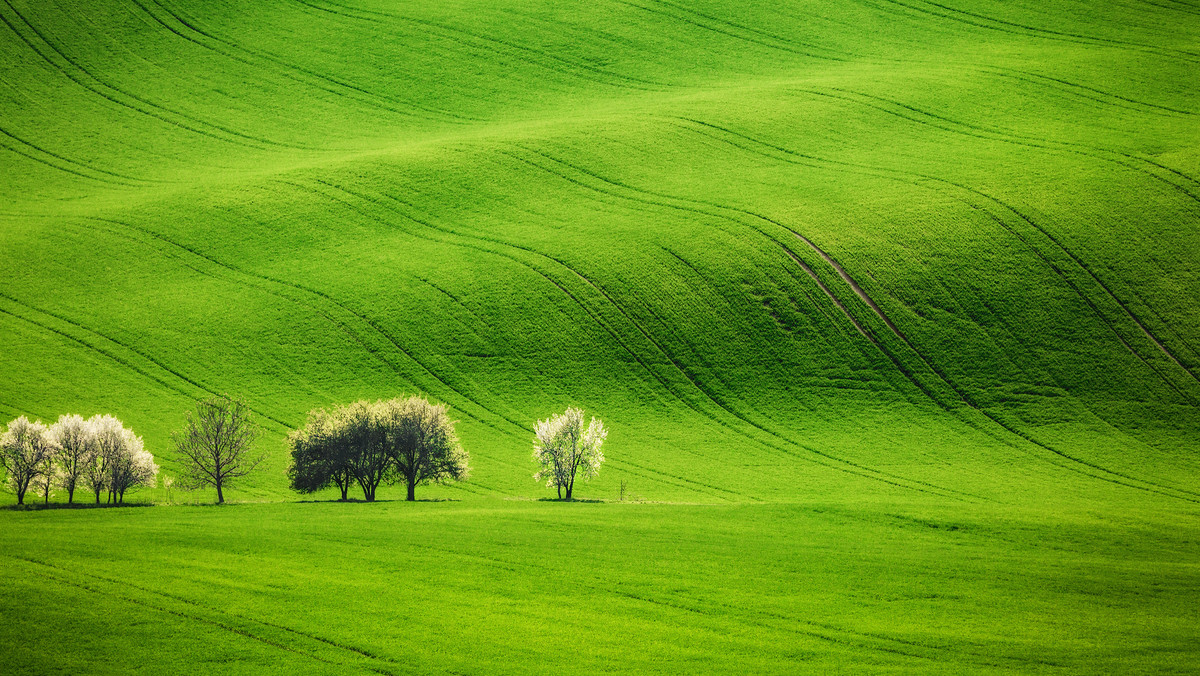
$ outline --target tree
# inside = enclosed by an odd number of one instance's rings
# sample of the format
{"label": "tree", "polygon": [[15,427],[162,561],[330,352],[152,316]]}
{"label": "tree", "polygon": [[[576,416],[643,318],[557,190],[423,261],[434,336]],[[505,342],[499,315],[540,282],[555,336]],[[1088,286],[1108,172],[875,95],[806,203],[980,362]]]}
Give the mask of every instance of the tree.
{"label": "tree", "polygon": [[188,412],[184,429],[172,434],[181,461],[180,484],[186,487],[210,486],[216,489],[218,505],[224,502],[223,490],[231,485],[232,481],[245,476],[257,468],[266,456],[252,454],[252,446],[260,432],[250,417],[248,408],[243,401],[225,396],[218,396],[199,402],[194,413]]}
{"label": "tree", "polygon": [[35,492],[35,494],[43,496],[44,505],[48,505],[50,495],[54,492],[54,488],[59,485],[60,476],[59,478],[60,471],[49,458],[46,464],[47,470],[33,479],[29,485]]}
{"label": "tree", "polygon": [[375,406],[375,417],[383,429],[388,451],[398,473],[406,482],[408,502],[415,500],[416,485],[464,480],[469,474],[469,456],[459,443],[454,430],[454,422],[450,420],[444,404],[434,405],[422,397],[414,397],[402,401],[397,399],[380,402]]}
{"label": "tree", "polygon": [[101,493],[109,489],[110,483],[109,461],[112,454],[111,449],[102,448],[100,441],[102,428],[121,424],[116,419],[109,416],[96,415],[86,421],[87,431],[92,448],[92,452],[86,459],[81,471],[81,477],[85,485],[95,493],[95,503],[99,506]]}
{"label": "tree", "polygon": [[116,418],[110,415],[95,415],[87,421],[92,443],[95,449],[95,456],[85,467],[83,473],[85,480],[95,492],[98,505],[100,492],[107,490],[108,502],[114,504],[123,504],[123,497],[127,490],[140,486],[153,487],[159,469],[151,454],[145,450],[143,440]]}
{"label": "tree", "polygon": [[300,493],[313,493],[328,487],[332,484],[339,488],[342,502],[348,499],[348,490],[353,479],[348,461],[349,447],[344,435],[340,434],[335,416],[321,409],[310,412],[305,426],[290,433],[287,440],[292,460],[288,470],[291,487]]}
{"label": "tree", "polygon": [[546,480],[546,487],[556,487],[560,500],[565,492],[567,501],[572,499],[574,483],[578,474],[582,473],[584,480],[589,480],[597,474],[604,459],[601,447],[608,433],[600,420],[593,417],[587,427],[583,426],[584,410],[570,406],[563,414],[536,423],[533,458],[541,467],[534,475],[535,480]]}
{"label": "tree", "polygon": [[144,450],[143,438],[135,436],[130,430],[123,430],[120,451],[110,462],[110,474],[111,490],[116,503],[123,504],[124,493],[128,490],[139,486],[154,487],[159,469],[151,454]]}
{"label": "tree", "polygon": [[72,503],[75,490],[80,481],[85,481],[87,469],[97,451],[94,437],[88,422],[78,415],[62,415],[55,424],[51,426],[49,432],[55,446],[54,461],[57,467],[57,484],[68,491],[68,504]]}
{"label": "tree", "polygon": [[288,472],[292,488],[303,493],[315,492],[336,484],[344,501],[351,481],[359,484],[367,501],[375,500],[378,486],[402,478],[407,486],[409,500],[415,500],[415,488],[419,485],[466,479],[469,458],[458,441],[444,405],[433,405],[422,397],[374,402],[360,401],[336,407],[329,411],[323,409],[310,412],[306,426],[289,434],[288,442],[292,459]]}
{"label": "tree", "polygon": [[24,504],[24,498],[29,487],[38,478],[49,475],[53,444],[46,426],[40,422],[31,422],[23,415],[9,423],[3,435],[0,435],[0,463],[7,472],[9,485],[17,496],[17,504]]}
{"label": "tree", "polygon": [[386,438],[375,411],[377,406],[364,401],[359,401],[337,409],[336,420],[349,471],[363,490],[365,501],[375,501],[377,487],[385,481],[391,481],[392,459],[385,444]]}

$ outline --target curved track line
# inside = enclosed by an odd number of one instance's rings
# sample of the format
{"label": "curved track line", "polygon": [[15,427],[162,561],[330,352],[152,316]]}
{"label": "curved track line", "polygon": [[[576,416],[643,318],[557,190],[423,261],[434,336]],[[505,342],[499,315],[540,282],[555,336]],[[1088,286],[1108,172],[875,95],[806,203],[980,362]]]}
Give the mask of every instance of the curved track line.
{"label": "curved track line", "polygon": [[[245,638],[253,640],[278,649],[315,660],[332,666],[347,667],[352,666],[341,662],[337,662],[266,637],[222,621],[170,608],[109,590],[103,590],[80,581],[67,579],[66,575],[84,575],[34,559],[8,554],[9,558],[44,568],[52,569],[53,573],[34,567],[31,572],[43,578],[95,594],[115,598],[128,603],[177,617],[219,628]],[[393,675],[396,673],[374,666],[361,665],[360,667],[381,674]],[[224,615],[281,629],[288,629],[240,616],[225,613]],[[96,575],[85,575],[114,585],[111,580]],[[159,595],[168,598],[175,598],[165,595]],[[197,604],[191,604],[197,607],[204,607]],[[134,585],[126,585],[139,589]]]}
{"label": "curved track line", "polygon": [[[325,4],[338,8],[343,11],[333,10],[313,3],[308,0],[293,0],[301,4],[315,9],[365,21],[377,21],[373,16],[437,31],[443,38],[468,47],[479,47],[494,54],[515,56],[526,63],[574,77],[581,77],[600,84],[649,91],[657,91],[669,87],[669,84],[625,75],[568,59],[523,45],[512,41],[480,34],[434,21],[365,9],[351,8],[329,0],[324,0]],[[571,69],[586,71],[592,75],[584,75]],[[471,44],[472,40],[479,44]]]}
{"label": "curved track line", "polygon": [[[16,305],[40,314],[52,317],[87,334],[95,335],[138,356],[179,379],[212,396],[221,396],[218,392],[167,366],[157,359],[126,344],[120,342],[102,333],[84,326],[55,313],[22,302],[4,292],[0,292],[0,297]],[[104,349],[43,323],[6,310],[0,309],[4,313],[69,339],[101,354],[149,378],[194,400],[194,394],[173,386]],[[287,430],[292,429],[288,424],[260,410],[251,408],[256,414],[274,422]]]}
{"label": "curved track line", "polygon": [[[157,0],[150,0],[173,20],[177,26],[160,17],[140,0],[132,0],[149,18],[176,36],[221,56],[269,73],[273,73],[295,82],[324,91],[338,97],[346,97],[369,106],[403,115],[455,123],[460,123],[471,118],[378,95],[351,83],[291,63],[275,55],[250,49],[202,30],[173,11]],[[225,51],[206,43],[206,39],[234,51]],[[245,55],[241,56],[233,52],[239,52]],[[394,107],[403,105],[406,109]],[[274,68],[265,64],[273,64]]]}
{"label": "curved track line", "polygon": [[[960,390],[943,374],[930,364],[918,351],[917,356],[937,375],[939,379],[973,409],[1004,429],[1013,434],[1041,448],[1070,461],[1113,476],[1146,484],[1155,488],[1134,485],[1105,476],[1099,476],[1083,472],[1086,476],[1126,486],[1192,502],[1200,502],[1192,498],[1168,493],[1163,491],[1176,491],[1183,494],[1200,496],[1200,494],[1184,489],[1161,485],[1146,479],[1142,479],[1109,469],[1067,454],[1034,439],[1029,435],[1002,421],[981,407],[977,405]],[[688,120],[694,123],[713,128],[734,136],[775,150],[782,153],[801,157],[812,162],[821,162],[834,165],[842,165],[860,170],[865,169],[875,172],[877,177],[912,183],[912,181],[889,175],[889,173],[902,173],[871,167],[865,167],[848,163],[823,160],[812,156],[805,155],[763,142],[727,129],[706,123],[693,120]],[[963,185],[935,177],[907,172],[911,175],[966,191],[996,203],[1020,216],[1021,214],[997,199]],[[803,166],[831,169],[831,167],[801,162]],[[898,336],[911,348],[913,346],[902,336]],[[1065,465],[1059,465],[1067,469],[1072,469]],[[747,149],[742,146],[733,144],[737,147]],[[788,229],[793,235],[797,233]],[[1071,471],[1081,471],[1076,468]],[[778,159],[789,160],[776,157]],[[918,382],[918,387],[922,387]]]}
{"label": "curved track line", "polygon": [[[373,332],[385,340],[408,359],[425,371],[450,392],[496,417],[525,430],[518,423],[493,411],[449,385],[422,363],[418,361],[391,336],[369,318],[350,309],[344,304],[325,293],[303,285],[259,274],[251,273],[223,262],[154,232],[115,220],[93,217],[93,219],[140,232],[187,254],[232,273],[236,278],[224,280],[247,286],[298,305],[316,313],[335,325],[396,374],[407,380],[409,376],[378,350],[367,343],[363,337],[326,311],[318,307],[318,303],[325,302],[369,327],[368,333]],[[308,296],[308,302],[302,301],[275,290],[265,287],[262,282],[291,288]],[[483,424],[505,433],[491,422],[460,407],[463,412]],[[257,284],[237,277],[238,276],[260,280]],[[209,274],[191,266],[187,266],[200,274]]]}
{"label": "curved track line", "polygon": [[[439,227],[403,212],[392,210],[411,221],[434,230],[516,249],[553,261],[603,296],[608,303],[667,359],[692,387],[720,410],[749,426],[825,460],[846,465],[842,467],[794,453],[785,448],[748,435],[745,431],[732,426],[697,406],[683,396],[622,339],[615,329],[586,306],[577,295],[569,291],[559,282],[535,267],[508,254],[459,242],[442,242],[476,249],[505,257],[532,270],[556,286],[608,333],[643,369],[657,380],[670,393],[690,408],[733,431],[786,456],[803,458],[839,471],[843,471],[911,490],[930,492],[926,489],[897,483],[893,479],[927,486],[934,491],[944,491],[980,499],[978,496],[895,475],[855,463],[793,441],[737,413],[716,399],[714,395],[701,385],[668,354],[602,289],[560,260],[538,251],[499,240],[461,233],[451,229]],[[361,199],[379,204],[365,196],[338,186],[329,186]],[[353,206],[344,203],[361,214],[386,225],[391,224]],[[416,208],[391,196],[390,198],[412,208]],[[524,162],[528,160],[514,156]]]}
{"label": "curved track line", "polygon": [[[94,167],[80,161],[71,159],[57,153],[47,150],[0,127],[0,134],[25,147],[31,148],[40,153],[47,155],[79,169],[59,167],[47,160],[16,148],[8,148],[12,151],[51,167],[93,180],[130,186],[138,186],[150,183],[162,182],[133,177]],[[121,180],[113,180],[84,174],[81,170],[85,170],[102,174]]]}
{"label": "curved track line", "polygon": [[[979,498],[979,496],[896,475],[846,460],[797,442],[785,436],[749,419],[716,400],[713,395],[693,380],[691,375],[683,374],[714,403],[743,422],[785,442],[809,452],[892,478],[928,486],[934,489]],[[658,202],[641,197],[633,197],[600,189],[546,168],[519,156],[512,156],[516,159],[558,176],[563,179],[589,189],[621,199],[700,214],[724,220],[744,227],[749,225],[742,220],[719,213],[665,202]],[[574,165],[529,148],[522,149],[537,154],[561,165],[570,167],[582,173],[613,186],[636,192],[678,201],[715,206],[710,203],[684,199],[634,188],[626,184],[612,181]],[[683,373],[683,369],[658,345],[659,350]],[[749,226],[777,243],[779,242],[760,229],[753,226]],[[733,211],[740,211],[732,208],[718,206],[717,208]],[[749,212],[741,212],[760,217]]]}
{"label": "curved track line", "polygon": [[[837,162],[800,154],[732,131],[712,124],[689,118],[679,118],[689,122],[723,132],[786,154],[795,155],[818,163],[835,164],[871,171],[881,178],[895,179],[895,174],[903,174],[951,186],[959,190],[973,194],[995,203],[1015,215],[1040,233],[1067,256],[1094,281],[1139,330],[1161,351],[1191,378],[1200,384],[1200,379],[1173,354],[1112,291],[1083,260],[1065,247],[1059,239],[1024,214],[990,195],[956,182],[930,175],[916,172],[900,172],[889,169]],[[1100,318],[1141,361],[1146,360],[1130,347],[1127,341],[1105,317]],[[1064,280],[1100,315],[1094,304],[1074,283],[1067,280],[1064,274]],[[1055,271],[1062,275],[1060,269],[1056,267]],[[1029,242],[1022,240],[1028,246],[1033,247]],[[1176,386],[1168,381],[1169,386]]]}
{"label": "curved track line", "polygon": [[[77,61],[68,56],[42,33],[12,5],[10,0],[3,1],[30,31],[57,56],[83,76],[77,76],[38,47],[0,13],[0,19],[28,46],[53,68],[78,85],[117,105],[182,129],[221,141],[259,149],[264,145],[290,147],[298,147],[247,135],[158,104],[119,88],[94,74]],[[193,124],[209,127],[231,137],[231,139],[195,126]],[[185,122],[169,118],[167,114],[182,118]],[[120,99],[129,99],[141,104],[141,106]],[[96,84],[90,84],[83,78],[89,79]]]}

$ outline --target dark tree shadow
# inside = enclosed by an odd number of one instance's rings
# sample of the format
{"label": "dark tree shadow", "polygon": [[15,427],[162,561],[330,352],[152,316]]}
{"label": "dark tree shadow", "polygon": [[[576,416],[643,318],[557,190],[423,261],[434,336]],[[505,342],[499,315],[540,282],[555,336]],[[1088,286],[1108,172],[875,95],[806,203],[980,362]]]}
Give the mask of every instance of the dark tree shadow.
{"label": "dark tree shadow", "polygon": [[22,505],[8,505],[3,508],[9,511],[30,511],[108,509],[113,509],[147,507],[155,507],[155,503],[137,502],[128,502],[120,504],[111,504],[105,503],[97,504],[96,503],[69,503],[29,503]]}
{"label": "dark tree shadow", "polygon": [[420,498],[413,501],[409,501],[401,499],[377,499],[373,501],[369,501],[359,498],[349,498],[345,500],[337,499],[321,500],[317,499],[297,500],[293,502],[296,504],[362,504],[366,505],[384,503],[402,503],[406,502],[425,503],[452,502],[461,502],[460,498],[444,498]]}

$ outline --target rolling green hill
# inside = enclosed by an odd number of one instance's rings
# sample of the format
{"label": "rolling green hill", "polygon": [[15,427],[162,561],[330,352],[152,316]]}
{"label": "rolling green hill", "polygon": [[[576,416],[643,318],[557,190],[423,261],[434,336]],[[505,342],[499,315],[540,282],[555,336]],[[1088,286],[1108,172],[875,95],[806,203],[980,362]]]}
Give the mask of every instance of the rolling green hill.
{"label": "rolling green hill", "polygon": [[[866,516],[874,530],[891,508],[1005,524],[977,555],[998,556],[1031,535],[1021,513],[1051,531],[1059,513],[1104,522],[1142,554],[1163,544],[1136,527],[1185,532],[1166,549],[1194,553],[1200,473],[1200,7],[1191,1],[896,0],[505,2],[349,0],[97,0],[87,3],[2,0],[0,25],[0,417],[114,413],[142,435],[167,474],[177,473],[169,437],[195,399],[222,391],[246,397],[264,427],[269,468],[230,496],[239,501],[289,501],[283,435],[316,406],[419,392],[451,405],[474,469],[469,483],[422,492],[486,512],[502,498],[548,496],[531,478],[532,422],[574,403],[602,417],[611,429],[603,471],[580,495],[613,501],[621,487],[648,501],[734,504],[718,528],[756,528],[749,503],[825,504]],[[1195,567],[1170,570],[1171,604],[1154,604],[1145,631],[1178,631],[1197,592]],[[68,539],[68,524],[107,516],[7,514],[8,542],[31,548],[42,520]],[[1054,637],[1090,658],[1035,667],[1111,668],[1087,646],[1103,619],[1093,614],[1069,640],[1046,626],[1022,640]],[[800,535],[789,506],[759,505],[790,536],[824,541],[832,521]],[[1195,654],[1155,643],[1125,668],[1161,668],[1153,650],[1167,650],[1194,667]],[[1032,646],[971,669],[1028,667]],[[661,508],[658,517],[694,534],[703,517]],[[1027,618],[1066,609],[1032,593]],[[614,670],[672,671],[670,664],[633,661]],[[611,536],[620,520],[597,513],[595,526]],[[881,632],[833,605],[846,626]],[[770,653],[754,671],[774,671],[787,656]],[[132,522],[153,529],[155,510],[137,510]],[[712,542],[688,549],[707,562]],[[1083,557],[1072,534],[1061,549]]]}

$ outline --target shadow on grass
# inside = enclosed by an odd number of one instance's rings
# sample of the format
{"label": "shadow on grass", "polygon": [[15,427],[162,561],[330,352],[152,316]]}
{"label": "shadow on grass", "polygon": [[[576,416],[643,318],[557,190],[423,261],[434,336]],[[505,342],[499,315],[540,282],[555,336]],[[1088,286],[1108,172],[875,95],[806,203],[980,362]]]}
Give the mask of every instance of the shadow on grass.
{"label": "shadow on grass", "polygon": [[564,498],[538,498],[537,502],[550,502],[573,503],[605,503],[608,501],[601,499],[573,498],[568,500]]}
{"label": "shadow on grass", "polygon": [[103,503],[99,504],[91,503],[52,503],[46,504],[42,503],[18,505],[8,505],[3,508],[10,511],[32,511],[55,510],[113,509],[143,507],[153,507],[155,503],[135,502],[115,504]]}
{"label": "shadow on grass", "polygon": [[[358,498],[349,498],[345,500],[337,499],[322,500],[312,499],[294,501],[298,504],[368,504],[391,503],[404,503],[409,501],[401,499],[377,499],[373,501],[369,501]],[[461,499],[455,498],[441,498],[421,498],[411,501],[415,503],[459,502],[461,502]]]}

